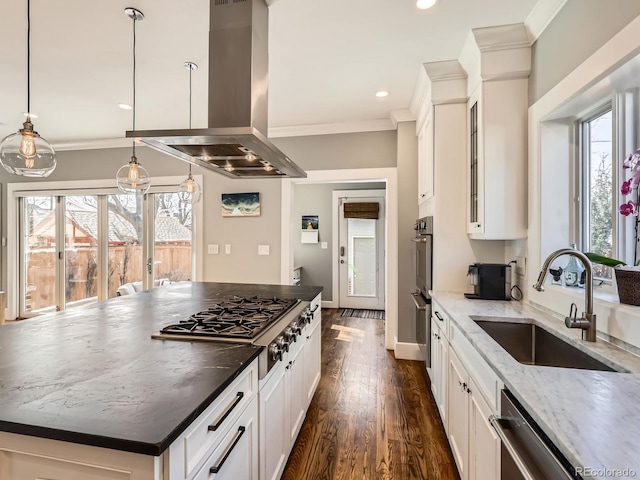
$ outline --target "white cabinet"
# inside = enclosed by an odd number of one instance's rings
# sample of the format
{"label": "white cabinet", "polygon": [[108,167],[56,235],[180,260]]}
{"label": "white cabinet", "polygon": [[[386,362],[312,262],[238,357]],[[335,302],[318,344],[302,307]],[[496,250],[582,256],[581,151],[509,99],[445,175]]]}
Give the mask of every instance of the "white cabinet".
{"label": "white cabinet", "polygon": [[304,379],[306,402],[306,409],[310,404],[320,380],[321,374],[321,316],[319,304],[318,308],[314,313],[314,319],[303,333],[306,343],[304,357]]}
{"label": "white cabinet", "polygon": [[418,134],[418,203],[421,204],[434,196],[434,136],[433,113],[433,108],[424,123]]}
{"label": "white cabinet", "polygon": [[527,79],[512,79],[480,83],[468,100],[468,117],[467,202],[468,235],[474,239],[505,240],[527,237],[527,186],[526,182],[527,166]]}
{"label": "white cabinet", "polygon": [[447,383],[448,373],[448,353],[449,349],[448,338],[449,319],[446,314],[435,301],[432,305],[431,332],[431,365],[430,369],[431,389],[444,427],[448,432],[447,393],[448,387]]}
{"label": "white cabinet", "polygon": [[231,428],[226,434],[193,479],[194,480],[238,479],[259,480],[258,461],[258,400],[255,395],[251,402]]}
{"label": "white cabinet", "polygon": [[[239,455],[247,465],[249,475],[241,475],[248,480],[258,479],[258,428],[257,421],[258,367],[256,358],[216,399],[169,447],[169,480],[213,479],[218,475],[214,473],[209,474],[209,469],[218,465],[223,461],[223,457],[228,451],[229,457],[224,463],[224,471],[228,472],[235,469],[236,459]],[[228,473],[219,476],[227,478]]]}
{"label": "white cabinet", "polygon": [[283,355],[282,361],[262,380],[259,397],[260,425],[260,480],[276,480],[280,478],[291,450],[304,421],[309,404],[319,383],[321,362],[320,295],[311,302],[310,308],[314,311],[313,321],[305,326],[302,332]]}
{"label": "white cabinet", "polygon": [[[458,468],[461,480],[500,480],[500,441],[488,420],[489,416],[498,412],[495,397],[492,393],[488,401],[486,395],[501,385],[494,373],[485,371],[488,367],[475,350],[468,350],[471,346],[464,343],[465,339],[455,339],[455,343],[459,344],[459,353],[454,343],[449,350],[448,377],[448,436],[454,458]],[[455,336],[462,335],[453,326],[451,332],[453,341]]]}

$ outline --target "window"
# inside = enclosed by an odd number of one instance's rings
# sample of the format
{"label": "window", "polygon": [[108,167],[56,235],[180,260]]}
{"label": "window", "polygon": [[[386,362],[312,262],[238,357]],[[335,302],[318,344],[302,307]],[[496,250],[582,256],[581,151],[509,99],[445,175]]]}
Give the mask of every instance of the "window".
{"label": "window", "polygon": [[[581,198],[583,199],[581,209],[582,250],[596,253],[610,257],[617,257],[618,251],[615,232],[617,209],[613,208],[617,197],[615,185],[615,163],[613,157],[613,149],[614,127],[611,106],[609,105],[581,123],[582,153]],[[612,280],[612,269],[594,263],[594,277],[608,281]]]}

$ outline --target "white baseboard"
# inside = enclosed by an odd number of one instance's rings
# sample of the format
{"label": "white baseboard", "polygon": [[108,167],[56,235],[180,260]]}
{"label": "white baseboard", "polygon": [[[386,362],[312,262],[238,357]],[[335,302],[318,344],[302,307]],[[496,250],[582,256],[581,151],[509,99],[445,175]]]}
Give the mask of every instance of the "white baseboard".
{"label": "white baseboard", "polygon": [[411,343],[396,342],[395,349],[395,359],[411,360],[422,361],[420,349],[418,345],[419,344]]}
{"label": "white baseboard", "polygon": [[324,299],[321,303],[321,307],[324,308],[339,308],[338,305],[339,304],[335,301],[324,301]]}

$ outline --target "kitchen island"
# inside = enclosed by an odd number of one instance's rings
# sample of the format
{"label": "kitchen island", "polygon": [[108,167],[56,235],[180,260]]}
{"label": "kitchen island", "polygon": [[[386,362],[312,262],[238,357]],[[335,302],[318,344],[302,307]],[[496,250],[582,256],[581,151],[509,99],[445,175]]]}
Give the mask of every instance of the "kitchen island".
{"label": "kitchen island", "polygon": [[[119,451],[151,458],[151,478],[162,478],[163,454],[175,439],[203,412],[249,367],[253,365],[262,348],[248,344],[205,342],[161,341],[150,337],[168,324],[176,323],[210,306],[217,299],[231,295],[254,295],[311,300],[319,294],[321,288],[263,285],[183,282],[165,287],[2,326],[0,333],[0,432],[4,432],[0,438],[0,479],[5,480],[8,457],[16,454],[10,446],[24,441],[27,435],[61,442],[87,445],[72,448],[90,451],[92,447]],[[103,478],[144,478],[139,475]]]}
{"label": "kitchen island", "polygon": [[[569,463],[584,478],[616,478],[640,475],[640,459],[638,455],[640,439],[640,418],[637,402],[640,397],[640,358],[598,338],[595,343],[582,341],[579,330],[566,328],[562,321],[527,305],[514,301],[485,301],[465,299],[461,293],[433,292],[434,302],[451,321],[449,338],[465,338],[458,344],[468,343],[478,356],[474,363],[467,362],[466,367],[481,373],[476,378],[478,385],[482,385],[482,377],[489,378],[489,374],[476,367],[484,362],[517,400]],[[612,368],[614,372],[520,364],[485,332],[474,320],[518,322],[527,319]],[[470,388],[482,394],[494,411],[496,392],[490,389]],[[454,412],[450,412],[448,434],[454,431]],[[449,366],[455,349],[454,343],[449,353]],[[454,387],[448,394],[454,396],[457,392]]]}

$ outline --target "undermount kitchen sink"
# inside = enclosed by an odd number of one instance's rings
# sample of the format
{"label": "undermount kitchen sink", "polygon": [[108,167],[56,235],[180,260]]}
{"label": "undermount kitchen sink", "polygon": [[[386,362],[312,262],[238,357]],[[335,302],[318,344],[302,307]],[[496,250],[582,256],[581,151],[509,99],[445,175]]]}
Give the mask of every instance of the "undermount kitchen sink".
{"label": "undermount kitchen sink", "polygon": [[475,323],[479,326],[488,334],[516,360],[523,364],[605,371],[612,372],[616,370],[597,360],[542,328],[530,322],[495,321],[471,317]]}

